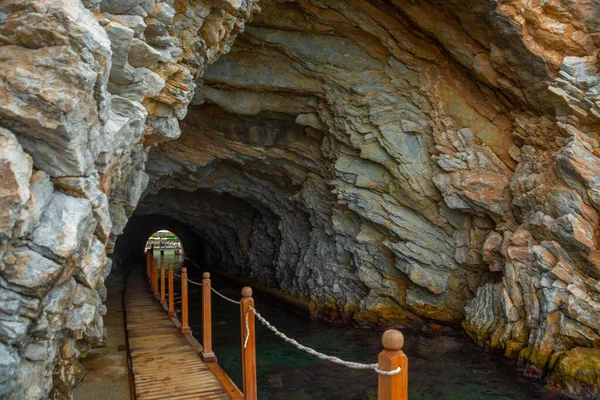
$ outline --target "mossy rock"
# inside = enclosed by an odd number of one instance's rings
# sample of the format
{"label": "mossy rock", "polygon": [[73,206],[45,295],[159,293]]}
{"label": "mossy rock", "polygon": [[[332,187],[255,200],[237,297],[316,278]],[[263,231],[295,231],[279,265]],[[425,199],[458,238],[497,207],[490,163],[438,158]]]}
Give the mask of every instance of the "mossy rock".
{"label": "mossy rock", "polygon": [[561,390],[578,394],[587,398],[597,398],[600,391],[600,349],[579,347],[570,350],[563,355],[557,362],[550,376],[550,384]]}

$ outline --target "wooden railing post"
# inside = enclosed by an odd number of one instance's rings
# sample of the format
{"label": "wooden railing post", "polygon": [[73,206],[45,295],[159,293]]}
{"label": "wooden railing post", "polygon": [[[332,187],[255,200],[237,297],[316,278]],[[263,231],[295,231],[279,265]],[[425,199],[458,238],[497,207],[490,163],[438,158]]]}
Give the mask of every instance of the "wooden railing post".
{"label": "wooden railing post", "polygon": [[[250,307],[254,308],[254,301],[252,297],[252,290],[249,286],[242,289],[242,298],[240,303],[241,321],[242,360],[243,384],[243,392],[245,400],[257,400],[256,365],[255,332],[255,317],[252,311],[249,312]],[[246,328],[246,317],[247,316],[248,325]]]}
{"label": "wooden railing post", "polygon": [[181,285],[182,307],[182,322],[181,333],[185,335],[191,335],[191,330],[189,326],[188,317],[188,287],[187,272],[187,268],[183,267],[181,270]]}
{"label": "wooden railing post", "polygon": [[174,266],[170,265],[168,271],[168,278],[169,294],[169,298],[168,303],[169,307],[168,316],[171,317],[175,317],[176,315],[174,308],[174,288],[173,283],[174,285],[173,278],[173,267]]}
{"label": "wooden railing post", "polygon": [[158,299],[159,294],[159,290],[158,273],[159,273],[158,268],[158,262],[155,258],[154,260],[153,283],[153,290],[154,296]]}
{"label": "wooden railing post", "polygon": [[150,277],[150,273],[149,269],[150,263],[149,255],[149,251],[146,251],[145,254],[146,273],[148,280]]}
{"label": "wooden railing post", "polygon": [[383,351],[379,354],[378,363],[378,368],[383,371],[392,371],[401,366],[401,371],[397,374],[390,376],[379,374],[378,381],[378,400],[408,400],[408,358],[402,350],[404,339],[402,333],[396,330],[388,330],[383,333],[382,338]]}
{"label": "wooden railing post", "polygon": [[154,293],[154,278],[156,261],[153,256],[150,261],[150,274],[149,281],[150,279],[151,292]]}
{"label": "wooden railing post", "polygon": [[203,272],[202,289],[202,331],[203,349],[202,356],[204,361],[207,362],[216,361],[216,357],[212,349],[212,321],[211,298],[211,287],[210,272]]}
{"label": "wooden railing post", "polygon": [[162,260],[161,260],[160,281],[161,282],[160,287],[160,304],[164,304],[166,303],[165,298],[165,263],[164,259]]}

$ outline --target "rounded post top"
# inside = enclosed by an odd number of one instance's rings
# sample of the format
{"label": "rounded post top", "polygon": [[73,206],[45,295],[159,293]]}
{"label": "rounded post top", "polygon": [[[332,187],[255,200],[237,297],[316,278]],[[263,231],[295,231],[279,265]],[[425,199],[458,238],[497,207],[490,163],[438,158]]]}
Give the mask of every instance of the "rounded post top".
{"label": "rounded post top", "polygon": [[187,268],[186,267],[182,267],[181,272],[183,273],[187,273]]}
{"label": "rounded post top", "polygon": [[251,287],[246,286],[246,287],[243,288],[241,293],[244,298],[252,297],[253,292]]}
{"label": "rounded post top", "polygon": [[204,279],[209,279],[210,277],[210,273],[208,272],[204,272],[202,276],[203,276]]}
{"label": "rounded post top", "polygon": [[387,330],[383,333],[382,338],[382,344],[385,350],[393,351],[397,351],[402,349],[404,343],[404,339],[403,335],[400,331],[392,329],[393,330]]}

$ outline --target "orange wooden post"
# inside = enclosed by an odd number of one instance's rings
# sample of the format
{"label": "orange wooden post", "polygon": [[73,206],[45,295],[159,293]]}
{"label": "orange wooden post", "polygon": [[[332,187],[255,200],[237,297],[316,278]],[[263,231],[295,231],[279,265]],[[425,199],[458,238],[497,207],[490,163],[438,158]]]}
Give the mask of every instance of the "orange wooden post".
{"label": "orange wooden post", "polygon": [[202,330],[203,348],[202,357],[205,362],[216,361],[216,357],[212,349],[212,330],[211,295],[211,287],[210,272],[203,272],[202,289],[202,303],[203,307],[202,312]]}
{"label": "orange wooden post", "polygon": [[166,303],[165,298],[165,265],[164,258],[161,262],[160,279],[161,283],[160,288],[160,301],[161,305]]}
{"label": "orange wooden post", "polygon": [[378,363],[378,368],[383,371],[392,371],[401,366],[401,371],[397,374],[390,376],[379,374],[378,381],[378,400],[408,400],[408,358],[402,350],[404,339],[402,333],[397,330],[388,330],[383,333],[382,337],[383,351],[379,354]]}
{"label": "orange wooden post", "polygon": [[159,294],[159,290],[158,273],[159,273],[158,268],[158,262],[155,258],[154,260],[153,283],[153,290],[154,296],[158,299]]}
{"label": "orange wooden post", "polygon": [[153,256],[150,261],[150,274],[149,281],[150,279],[151,292],[154,293],[154,273],[156,261]]}
{"label": "orange wooden post", "polygon": [[[243,392],[245,400],[257,400],[256,359],[255,336],[255,317],[253,312],[248,310],[254,307],[254,301],[252,297],[252,290],[249,286],[242,289],[242,298],[240,303],[241,321],[242,360],[243,378]],[[248,326],[246,329],[246,315],[248,322]]]}
{"label": "orange wooden post", "polygon": [[185,335],[191,334],[191,330],[189,326],[188,319],[188,287],[187,272],[187,268],[183,267],[181,271],[181,285],[182,307],[182,322],[181,333]]}
{"label": "orange wooden post", "polygon": [[170,265],[168,270],[168,274],[169,296],[169,301],[168,299],[169,309],[168,316],[171,317],[175,317],[176,315],[174,308],[174,297],[173,276],[173,269],[172,265]]}

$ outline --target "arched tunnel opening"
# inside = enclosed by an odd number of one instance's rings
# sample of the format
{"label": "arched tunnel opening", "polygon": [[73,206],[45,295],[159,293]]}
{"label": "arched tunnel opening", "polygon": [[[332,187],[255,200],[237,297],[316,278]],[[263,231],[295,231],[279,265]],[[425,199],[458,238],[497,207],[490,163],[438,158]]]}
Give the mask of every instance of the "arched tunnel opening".
{"label": "arched tunnel opening", "polygon": [[162,189],[158,193],[147,195],[140,203],[123,233],[116,242],[113,259],[117,267],[125,267],[143,262],[144,245],[150,235],[160,229],[169,230],[180,238],[185,254],[185,261],[206,270],[220,272],[234,276],[255,278],[268,285],[277,284],[275,263],[280,240],[278,226],[278,218],[266,209],[259,210],[243,199],[224,193],[220,194],[201,189],[193,191],[186,191],[178,189]]}
{"label": "arched tunnel opening", "polygon": [[[172,232],[181,244],[181,255],[195,262],[200,262],[203,258],[204,250],[201,242],[193,231],[186,225],[182,222],[165,215],[155,214],[148,215],[133,215],[130,219],[122,235],[120,235],[115,244],[113,255],[113,261],[115,268],[129,268],[133,266],[139,266],[145,262],[145,252],[150,247],[149,242],[153,234],[162,231]],[[161,251],[160,246],[156,246],[155,254],[161,255]]]}

